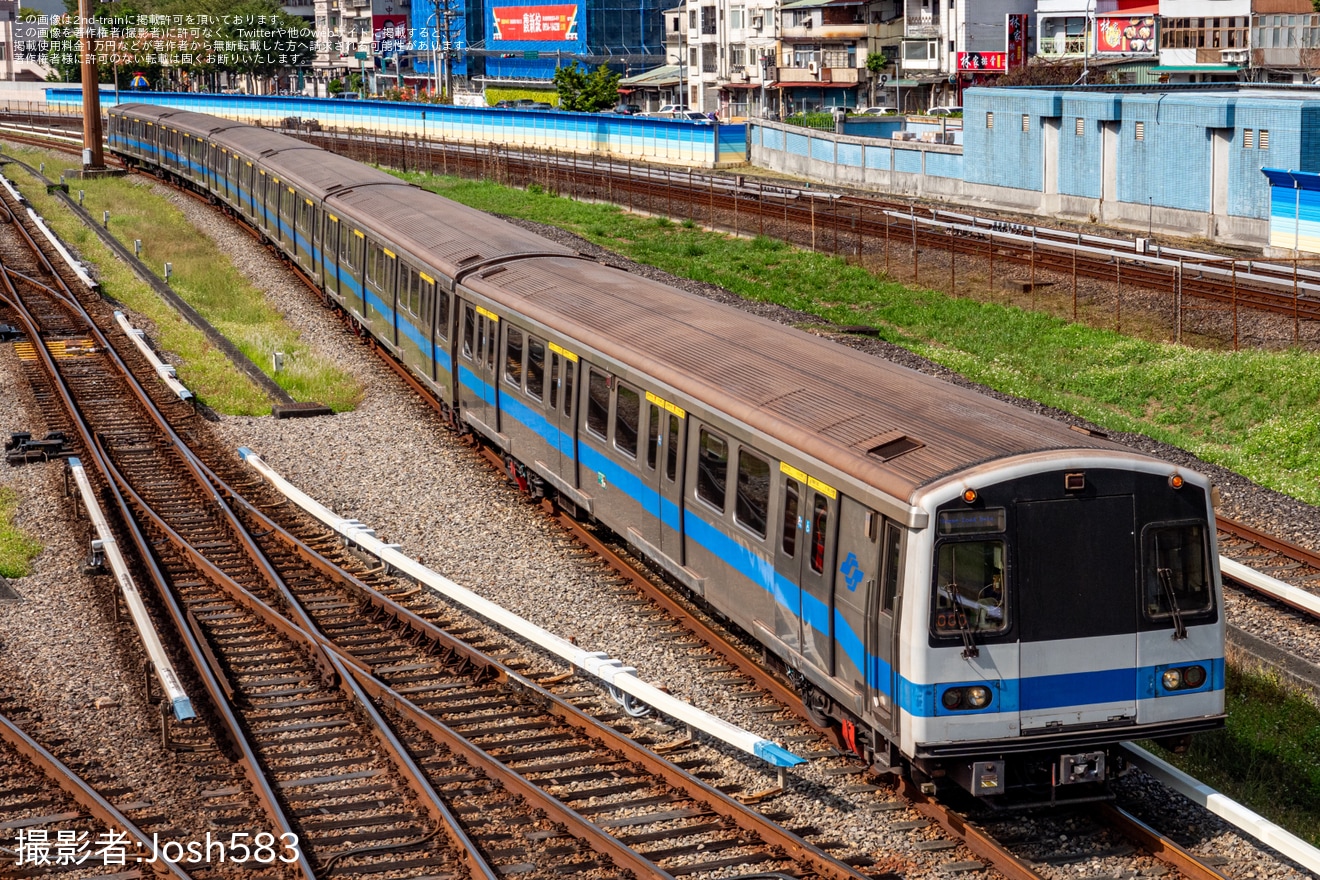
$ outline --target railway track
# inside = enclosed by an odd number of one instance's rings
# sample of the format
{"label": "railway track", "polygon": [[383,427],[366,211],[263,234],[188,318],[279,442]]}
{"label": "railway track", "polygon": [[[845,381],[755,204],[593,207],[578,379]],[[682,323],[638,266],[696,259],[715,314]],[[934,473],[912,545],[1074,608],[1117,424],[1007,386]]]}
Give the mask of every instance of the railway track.
{"label": "railway track", "polygon": [[[418,729],[444,722],[437,719],[437,711],[428,707],[422,712],[412,698],[404,699],[400,688],[390,686],[402,683],[404,691],[426,692],[432,677],[441,675],[441,670],[426,667],[428,659],[425,653],[417,655],[407,653],[409,643],[414,641],[430,645],[433,654],[439,642],[431,642],[423,634],[434,635],[425,629],[426,617],[398,616],[398,609],[392,609],[387,613],[382,610],[378,598],[372,598],[364,585],[354,585],[357,592],[343,593],[343,583],[332,588],[324,585],[303,590],[297,603],[305,609],[304,628],[317,630],[320,634],[316,645],[305,641],[302,648],[284,648],[285,660],[292,660],[295,654],[316,654],[318,647],[334,651],[343,667],[335,669],[341,679],[353,678],[374,697],[397,710],[402,706],[409,710],[399,715],[396,723],[400,725],[413,724]],[[735,834],[712,843],[707,840],[687,845],[672,843],[676,836],[667,829],[663,832],[648,830],[642,819],[630,820],[619,825],[632,829],[631,833],[623,835],[622,843],[640,843],[647,854],[661,853],[661,858],[671,858],[676,875],[716,869],[758,860],[773,863],[780,848],[771,847],[769,853],[758,856],[742,851],[752,845],[749,838]],[[729,821],[728,817],[709,819],[710,813],[704,802],[687,800],[680,796],[658,794],[644,781],[622,789],[616,783],[606,797],[625,791],[624,809],[635,807],[638,798],[649,805],[660,804],[674,808],[658,811],[655,821],[661,825],[687,820],[696,828],[697,838],[718,833]],[[200,594],[192,599],[199,612],[192,616],[198,619],[198,629],[205,631],[207,623],[220,621],[219,629],[232,629],[240,634],[240,647],[251,647],[257,639],[253,634],[257,624],[237,616],[243,608],[251,610],[256,599],[253,594],[240,601],[232,593],[229,599],[206,598]],[[304,568],[299,570],[292,560],[303,560],[302,565],[306,565],[307,549],[292,549],[293,543],[283,547],[268,545],[263,548],[263,556],[270,561],[283,555],[288,558],[278,568],[289,566],[289,573],[278,578],[290,584],[308,585],[315,582],[313,574]],[[196,550],[198,544],[225,544],[226,540],[214,532],[194,529],[190,537],[173,540],[180,555],[190,555],[189,548]],[[145,515],[148,507],[176,505],[180,496],[178,488],[151,486],[151,492],[165,504],[152,505],[146,497],[140,496],[133,501]],[[133,462],[124,469],[130,473],[117,478],[122,490],[127,491],[135,482],[151,483],[151,475],[161,472],[157,463],[139,469],[146,476],[136,482],[132,477],[131,472],[138,464]],[[460,704],[467,712],[490,718],[501,718],[521,707],[521,701],[499,703],[485,713]],[[563,744],[534,737],[536,746],[553,754],[575,754],[581,748],[577,743]],[[393,620],[384,631],[374,633],[363,626],[361,614],[368,613]],[[200,578],[202,573],[190,571],[173,560],[164,567],[175,574],[175,580],[191,581]],[[318,670],[325,678],[325,666],[338,666],[332,657],[327,662],[313,663],[299,678],[300,684],[314,679]],[[456,689],[465,687],[447,679],[438,690],[437,705],[446,706]],[[388,677],[374,674],[382,666],[389,668],[400,665],[408,668],[402,672],[416,674],[392,682]],[[431,756],[439,753],[441,749],[411,740],[409,750],[416,754]],[[540,829],[545,836],[537,839],[572,840],[560,827],[552,830]],[[565,775],[564,768],[551,761],[543,770],[556,780]],[[251,686],[258,695],[264,689],[278,689],[292,683],[262,684],[258,677]],[[168,527],[169,518],[161,517],[153,521],[159,541]],[[952,813],[940,821],[952,828],[965,827],[965,822]],[[614,768],[627,762],[623,759],[606,756],[599,759],[603,767]],[[264,615],[264,625],[278,629],[285,628],[271,612]],[[609,769],[589,780],[618,779],[617,770]],[[291,605],[289,594],[283,596],[283,603],[273,594],[267,596],[272,605]],[[817,871],[813,876],[852,876],[836,864],[831,870],[843,870],[842,875]],[[269,536],[275,532],[269,523],[261,523],[256,530]],[[1010,873],[1019,868],[1008,868],[1008,876],[1037,876],[1025,868],[1020,868],[1024,873]],[[511,836],[507,829],[486,834],[502,840]],[[407,635],[402,644],[390,640],[393,630]],[[480,806],[471,806],[460,814],[485,814]],[[331,846],[325,851],[331,861],[342,855]],[[732,853],[715,860],[708,858],[711,852]],[[524,858],[525,849],[514,848],[514,858]],[[357,647],[334,647],[342,639]],[[479,688],[485,681],[479,677],[477,681],[465,686]],[[232,544],[219,549],[230,551],[221,555],[234,555]],[[683,862],[705,852],[697,863]],[[478,738],[497,735],[481,731],[478,726]],[[228,493],[237,505],[241,501],[236,493]],[[448,645],[444,651],[458,651],[458,645]],[[669,841],[669,846],[655,846],[656,841]],[[564,849],[574,850],[574,843],[564,843]],[[528,862],[515,862],[524,870]],[[192,518],[186,512],[182,518],[186,522]],[[461,720],[467,716],[461,710],[457,717]],[[469,656],[462,662],[475,665]],[[224,580],[211,573],[210,580]],[[440,718],[454,718],[441,711]],[[242,578],[252,583],[250,573]],[[307,698],[316,701],[329,698],[317,697]],[[545,763],[536,748],[532,751]],[[254,668],[264,664],[257,659]],[[290,708],[277,703],[275,708]],[[661,866],[651,861],[652,868]],[[317,610],[330,612],[318,615]],[[508,669],[503,680],[508,681]],[[241,578],[230,578],[237,583]],[[250,510],[245,517],[254,515]],[[330,840],[339,839],[331,835]]]}

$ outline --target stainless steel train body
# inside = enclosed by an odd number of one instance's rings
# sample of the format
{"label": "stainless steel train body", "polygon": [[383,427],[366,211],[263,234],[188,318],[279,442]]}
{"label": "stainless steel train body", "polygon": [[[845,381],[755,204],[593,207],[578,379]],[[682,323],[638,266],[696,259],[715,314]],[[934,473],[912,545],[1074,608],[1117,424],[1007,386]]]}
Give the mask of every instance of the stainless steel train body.
{"label": "stainless steel train body", "polygon": [[368,333],[432,388],[460,429],[477,432],[506,456],[511,476],[529,491],[549,493],[600,520],[758,642],[790,673],[815,718],[838,726],[845,743],[880,766],[914,768],[922,778],[948,777],[980,796],[1001,798],[1011,791],[1036,800],[1094,795],[1117,770],[1116,742],[1146,738],[1176,741],[1223,723],[1224,629],[1210,486],[1203,477],[988,398],[594,261],[520,229],[282,135],[201,115],[145,105],[124,105],[111,110],[110,148],[127,160],[179,178],[223,203],[258,229]]}

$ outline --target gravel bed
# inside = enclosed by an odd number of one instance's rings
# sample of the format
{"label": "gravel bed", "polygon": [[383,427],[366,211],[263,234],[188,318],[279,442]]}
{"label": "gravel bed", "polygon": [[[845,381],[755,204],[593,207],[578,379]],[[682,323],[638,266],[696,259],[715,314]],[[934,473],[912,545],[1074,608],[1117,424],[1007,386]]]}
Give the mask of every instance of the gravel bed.
{"label": "gravel bed", "polygon": [[[557,528],[532,513],[498,473],[474,464],[472,452],[451,439],[432,414],[269,253],[206,207],[172,193],[170,197],[212,238],[297,329],[308,347],[357,377],[365,389],[362,403],[354,412],[314,420],[224,417],[214,428],[232,447],[249,446],[293,482],[338,513],[360,519],[425,564],[528,619],[586,647],[609,652],[681,698],[772,740],[786,731],[694,669],[687,652],[655,637],[653,629],[635,624],[596,565],[573,553]],[[889,855],[883,865],[913,879],[949,876],[944,865],[974,859],[962,848],[928,854],[917,845],[936,835],[933,826],[893,828],[894,823],[921,824],[910,809],[886,810],[889,791],[859,785],[845,758],[822,756],[788,774],[789,791],[767,802],[766,809],[790,815],[787,826],[811,824],[848,845],[846,851]],[[103,662],[89,672],[82,687],[71,687],[62,666],[89,665],[87,657],[107,657],[107,645],[94,640],[102,621],[74,619],[53,639],[47,621],[64,617],[66,609],[88,607],[86,587],[78,587],[65,562],[64,571],[24,579],[18,586],[28,600],[20,624],[0,619],[0,669],[11,681],[42,680],[51,697],[81,711],[96,696],[107,692],[129,707],[133,691]],[[1198,851],[1219,853],[1227,862],[1223,869],[1233,877],[1301,878],[1306,875],[1288,867],[1199,808],[1134,774],[1121,787],[1157,817],[1175,816]],[[1303,542],[1320,533],[1317,512],[1143,437],[1119,437],[1120,441],[1211,474],[1222,489],[1226,513]],[[82,527],[42,508],[61,491],[56,467],[9,469],[0,480],[19,482],[34,506],[20,521],[68,559]],[[704,742],[696,753],[719,766],[723,783],[736,782],[749,792],[774,787],[777,778],[759,761]],[[767,305],[747,306],[719,289],[669,277],[645,266],[630,269],[782,321],[817,324],[814,317]],[[845,343],[965,385],[954,375],[881,341],[848,337]],[[151,736],[107,729],[83,732],[100,749],[141,749]],[[13,405],[13,369],[1,376],[0,411],[11,423],[25,424]],[[1079,863],[1054,876],[1106,876]],[[1013,401],[1074,424],[1078,420],[1035,404]],[[144,706],[119,713],[130,719],[152,717]],[[596,248],[573,237],[573,246],[590,253]],[[155,766],[145,754],[138,767]]]}

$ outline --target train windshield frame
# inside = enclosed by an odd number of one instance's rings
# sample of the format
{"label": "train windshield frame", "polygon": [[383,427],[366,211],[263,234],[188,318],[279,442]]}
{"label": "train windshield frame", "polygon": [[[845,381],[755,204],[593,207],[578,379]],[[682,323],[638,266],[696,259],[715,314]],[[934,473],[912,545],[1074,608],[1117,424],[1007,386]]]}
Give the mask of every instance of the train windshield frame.
{"label": "train windshield frame", "polygon": [[939,638],[957,638],[965,633],[974,636],[999,635],[1007,630],[1011,621],[1009,595],[1006,582],[1006,540],[1002,535],[941,541],[935,548],[936,565],[930,626],[932,633]]}
{"label": "train windshield frame", "polygon": [[1176,621],[1181,617],[1199,617],[1215,613],[1213,568],[1211,564],[1207,524],[1202,520],[1161,521],[1146,525],[1142,531],[1142,611],[1148,621],[1157,622]]}

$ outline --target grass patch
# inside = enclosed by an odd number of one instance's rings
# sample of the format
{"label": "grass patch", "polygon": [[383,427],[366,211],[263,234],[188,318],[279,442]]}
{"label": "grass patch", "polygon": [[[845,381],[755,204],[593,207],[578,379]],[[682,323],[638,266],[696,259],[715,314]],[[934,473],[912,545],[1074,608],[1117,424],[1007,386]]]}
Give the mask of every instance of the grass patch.
{"label": "grass patch", "polygon": [[15,492],[8,488],[0,487],[0,576],[10,579],[16,579],[26,576],[30,571],[30,563],[43,549],[39,542],[25,534],[14,525],[13,519],[18,503],[18,498]]}
{"label": "grass patch", "polygon": [[[336,411],[352,410],[362,398],[362,388],[350,375],[315,355],[258,290],[254,289],[210,239],[198,233],[180,210],[137,178],[107,178],[76,181],[70,188],[84,191],[84,205],[95,218],[110,210],[110,231],[127,246],[143,241],[142,260],[162,275],[164,262],[172,263],[171,287],[297,401],[322,401]],[[268,415],[272,402],[198,332],[130,271],[55,197],[46,195],[33,178],[14,166],[10,167],[23,192],[59,235],[97,268],[105,294],[155,322],[158,345],[183,359],[178,368],[180,380],[217,412],[234,415]],[[45,161],[48,177],[54,177],[70,160],[34,149],[8,148],[11,153],[32,165]],[[285,352],[285,367],[278,373],[272,373],[272,356],[275,351]],[[307,295],[301,289],[293,288],[290,295]]]}
{"label": "grass patch", "polygon": [[1320,846],[1320,736],[1320,710],[1307,696],[1285,687],[1274,674],[1228,666],[1226,680],[1228,717],[1225,729],[1196,736],[1187,754],[1176,757],[1151,743],[1141,743],[1162,758],[1311,843]]}
{"label": "grass patch", "polygon": [[1315,354],[1299,351],[1213,351],[1130,337],[1003,304],[985,303],[894,283],[839,258],[796,249],[763,237],[741,239],[660,218],[630,215],[617,206],[581,203],[542,192],[515,190],[480,181],[410,174],[401,176],[455,200],[483,210],[560,226],[625,256],[681,276],[720,285],[748,299],[776,303],[813,314],[832,324],[869,324],[881,329],[882,336],[993,388],[1067,410],[1112,431],[1138,432],[1174,445],[1308,503],[1320,503],[1320,375]]}

